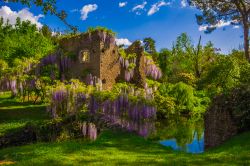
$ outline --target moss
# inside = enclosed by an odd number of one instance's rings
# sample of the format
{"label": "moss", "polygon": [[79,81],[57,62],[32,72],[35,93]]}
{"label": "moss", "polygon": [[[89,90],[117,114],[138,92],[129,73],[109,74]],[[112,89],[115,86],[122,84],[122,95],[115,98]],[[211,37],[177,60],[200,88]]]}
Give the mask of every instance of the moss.
{"label": "moss", "polygon": [[87,31],[87,33],[93,33],[97,31],[105,32],[110,35],[112,36],[116,36],[116,33],[111,30],[104,27],[96,26],[98,27],[93,28],[95,27],[89,27]]}

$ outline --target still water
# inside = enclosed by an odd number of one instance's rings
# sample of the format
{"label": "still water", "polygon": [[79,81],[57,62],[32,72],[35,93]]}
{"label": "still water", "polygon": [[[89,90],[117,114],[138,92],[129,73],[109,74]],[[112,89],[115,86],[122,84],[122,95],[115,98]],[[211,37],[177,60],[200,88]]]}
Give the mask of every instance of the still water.
{"label": "still water", "polygon": [[165,145],[163,146],[171,147],[173,150],[184,151],[188,153],[203,153],[204,151],[204,135],[203,133],[203,137],[200,139],[197,138],[197,134],[195,131],[195,136],[191,143],[187,143],[184,147],[179,146],[176,140],[177,139],[170,139],[162,141],[160,141],[160,144]]}
{"label": "still water", "polygon": [[189,153],[200,153],[204,152],[204,125],[203,120],[196,120],[188,118],[182,117],[177,117],[170,119],[156,123],[156,128],[154,136],[160,143],[161,144],[165,146],[170,147],[174,150],[179,151],[183,151]]}

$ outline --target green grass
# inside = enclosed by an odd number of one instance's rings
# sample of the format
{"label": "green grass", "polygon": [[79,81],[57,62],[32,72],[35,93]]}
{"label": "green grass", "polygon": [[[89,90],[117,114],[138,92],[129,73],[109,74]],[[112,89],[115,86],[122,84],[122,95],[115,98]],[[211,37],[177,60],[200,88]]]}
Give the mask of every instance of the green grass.
{"label": "green grass", "polygon": [[[188,154],[174,151],[168,148],[162,146],[157,142],[153,142],[132,134],[123,132],[106,130],[102,133],[95,142],[92,142],[84,140],[71,140],[62,142],[46,143],[39,143],[16,147],[5,148],[0,150],[0,164],[9,164],[13,163],[16,165],[68,165],[226,165],[224,166],[233,165],[250,165],[250,132],[242,134],[233,138],[221,146],[210,150],[202,154]],[[38,106],[34,107],[28,104],[24,105],[7,98],[5,97],[0,100],[0,118],[1,116],[0,131],[6,131],[1,127],[10,125],[8,130],[19,127],[18,121],[22,126],[22,124],[29,121],[46,119],[43,106]],[[2,109],[3,105],[9,102],[8,109]],[[17,113],[19,109],[18,105],[23,113]],[[3,119],[5,124],[1,124]]]}
{"label": "green grass", "polygon": [[43,105],[33,105],[35,104],[29,102],[25,102],[23,103],[16,99],[12,99],[10,96],[10,93],[5,93],[1,95],[0,96],[0,136],[6,133],[24,126],[27,122],[36,121],[40,121],[49,118],[47,114],[44,110],[45,110],[45,106]]}

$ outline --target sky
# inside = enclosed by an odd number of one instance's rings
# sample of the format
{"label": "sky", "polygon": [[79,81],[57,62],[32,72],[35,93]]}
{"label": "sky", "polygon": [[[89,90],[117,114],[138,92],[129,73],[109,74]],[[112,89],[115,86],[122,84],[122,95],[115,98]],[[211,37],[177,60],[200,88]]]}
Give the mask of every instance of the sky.
{"label": "sky", "polygon": [[[230,53],[232,49],[238,49],[239,45],[243,43],[242,33],[243,34],[242,27],[230,25],[230,22],[222,22],[216,26],[219,27],[210,34],[205,34],[203,30],[207,27],[197,25],[195,15],[201,12],[193,7],[188,6],[186,0],[105,0],[58,0],[57,5],[58,10],[64,10],[68,13],[67,21],[71,24],[77,26],[82,33],[90,27],[103,26],[113,30],[113,31],[117,33],[117,43],[127,45],[136,40],[142,40],[146,37],[152,37],[156,42],[157,51],[163,48],[171,48],[172,44],[181,33],[185,32],[191,37],[194,44],[197,44],[200,34],[202,38],[203,45],[209,41],[213,42],[216,48],[220,48],[223,53]],[[29,8],[19,3],[7,3],[0,0],[0,17],[4,17],[4,21],[8,19],[11,24],[15,24],[16,17],[20,17],[23,20],[29,20],[40,28],[46,24],[54,31],[58,31],[63,32],[67,31],[67,27],[63,24],[61,20],[51,14],[44,15],[40,8],[33,5]]]}

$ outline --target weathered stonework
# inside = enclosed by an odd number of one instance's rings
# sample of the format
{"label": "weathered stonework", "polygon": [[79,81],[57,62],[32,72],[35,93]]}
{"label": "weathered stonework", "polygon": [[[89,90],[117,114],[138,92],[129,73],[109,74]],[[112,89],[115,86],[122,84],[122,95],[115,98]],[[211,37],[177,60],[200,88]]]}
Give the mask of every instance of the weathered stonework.
{"label": "weathered stonework", "polygon": [[82,34],[78,36],[69,38],[62,39],[60,42],[60,46],[63,51],[73,55],[76,57],[73,62],[68,72],[67,73],[66,78],[69,79],[73,78],[78,79],[82,81],[86,81],[87,74],[91,74],[102,80],[103,89],[111,89],[116,80],[120,73],[120,69],[118,48],[115,44],[115,39],[112,35],[106,34],[106,32],[96,31],[92,33]]}
{"label": "weathered stonework", "polygon": [[[124,81],[125,69],[121,67],[119,60],[119,49],[115,42],[115,38],[111,35],[98,30],[91,33],[87,33],[75,36],[76,37],[65,38],[60,41],[60,48],[64,54],[68,54],[65,56],[74,56],[73,61],[66,74],[63,72],[63,78],[70,79],[78,79],[84,82],[88,81],[87,80],[87,75],[90,74],[98,78],[102,81],[102,88],[105,90],[110,90],[116,82]],[[145,84],[146,75],[145,77],[144,49],[141,45],[140,41],[136,41],[129,47],[124,51],[128,54],[136,53],[136,66],[134,69],[134,75],[130,82],[142,88]]]}
{"label": "weathered stonework", "polygon": [[205,116],[205,132],[204,136],[205,140],[205,149],[212,147],[218,146],[219,145],[228,139],[237,134],[238,130],[237,126],[234,121],[232,114],[226,107],[227,107],[227,103],[225,102],[224,101],[222,96],[217,96],[214,100],[213,104],[207,112]]}
{"label": "weathered stonework", "polygon": [[144,87],[146,78],[145,71],[145,65],[144,61],[145,57],[144,53],[144,49],[141,45],[140,41],[136,41],[129,47],[125,50],[127,54],[130,54],[135,53],[137,58],[136,59],[136,65],[134,71],[134,76],[131,80],[130,82],[140,87]]}
{"label": "weathered stonework", "polygon": [[250,86],[244,86],[233,90],[230,94],[226,95],[222,95],[215,97],[213,101],[211,106],[205,115],[205,148],[215,147],[221,144],[233,136],[241,132],[245,131],[250,130]]}

